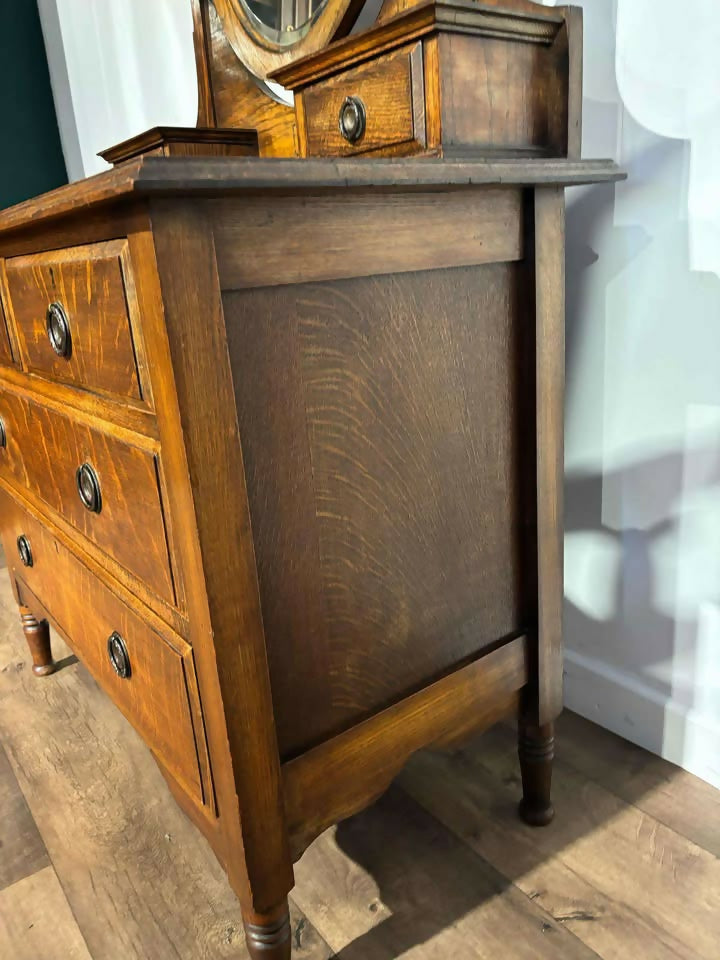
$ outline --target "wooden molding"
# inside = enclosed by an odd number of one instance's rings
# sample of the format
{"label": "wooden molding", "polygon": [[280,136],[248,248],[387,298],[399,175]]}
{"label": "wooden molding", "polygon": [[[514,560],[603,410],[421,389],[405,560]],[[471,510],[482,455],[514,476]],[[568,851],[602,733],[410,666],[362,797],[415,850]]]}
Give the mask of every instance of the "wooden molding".
{"label": "wooden molding", "polygon": [[311,842],[328,826],[356,813],[382,794],[413,753],[426,746],[457,740],[463,735],[491,725],[517,707],[519,691],[528,681],[525,637],[517,637],[497,649],[315,748],[284,764],[282,769],[287,827],[294,859],[298,858]]}

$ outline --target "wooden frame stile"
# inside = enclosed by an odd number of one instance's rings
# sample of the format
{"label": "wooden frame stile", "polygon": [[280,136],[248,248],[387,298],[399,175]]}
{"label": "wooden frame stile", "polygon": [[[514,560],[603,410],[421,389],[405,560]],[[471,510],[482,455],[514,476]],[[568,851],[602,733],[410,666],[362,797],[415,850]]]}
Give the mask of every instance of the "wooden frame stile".
{"label": "wooden frame stile", "polygon": [[198,86],[198,104],[197,127],[213,127],[217,125],[215,113],[209,43],[210,34],[209,13],[207,0],[191,0],[192,4],[193,24],[193,36]]}
{"label": "wooden frame stile", "polygon": [[[157,318],[164,302],[165,331],[159,322],[153,324],[153,347],[167,359],[157,367],[174,372],[174,383],[157,384],[158,407],[167,411],[159,425],[165,435],[166,469],[174,473],[174,507],[184,519],[183,546],[193,568],[187,573],[189,614],[196,627],[193,636],[216,783],[221,829],[229,841],[220,854],[240,900],[249,941],[263,944],[268,936],[276,946],[290,936],[286,897],[294,882],[284,820],[280,773],[250,520],[244,484],[244,470],[225,331],[212,230],[201,204],[158,200],[151,203],[152,235],[137,238],[146,264],[157,263],[159,285],[151,293]],[[227,857],[228,850],[244,851],[244,857]]]}
{"label": "wooden frame stile", "polygon": [[533,826],[544,826],[555,815],[549,798],[554,750],[554,722],[563,708],[562,674],[563,670],[562,619],[563,609],[563,451],[565,356],[565,197],[563,187],[550,186],[535,188],[533,212],[535,240],[533,262],[535,282],[535,418],[537,569],[537,635],[532,686],[528,688],[519,719],[519,755],[524,788],[520,811],[524,819]]}

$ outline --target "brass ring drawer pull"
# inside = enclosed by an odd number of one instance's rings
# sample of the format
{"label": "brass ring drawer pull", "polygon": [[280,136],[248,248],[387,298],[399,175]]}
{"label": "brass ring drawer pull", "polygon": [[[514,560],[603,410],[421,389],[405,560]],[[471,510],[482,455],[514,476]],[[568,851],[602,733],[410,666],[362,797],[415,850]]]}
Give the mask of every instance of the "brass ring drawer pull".
{"label": "brass ring drawer pull", "polygon": [[49,304],[46,315],[46,328],[49,341],[54,352],[60,357],[66,358],[70,357],[72,340],[68,316],[61,302],[56,301]]}
{"label": "brass ring drawer pull", "polygon": [[123,638],[118,632],[114,631],[109,637],[107,642],[108,656],[115,672],[121,679],[128,679],[131,674],[131,666],[127,647]]}
{"label": "brass ring drawer pull", "polygon": [[100,513],[102,506],[102,499],[99,481],[97,474],[91,464],[86,462],[79,467],[76,472],[76,481],[78,493],[83,506],[89,511],[95,513]]}
{"label": "brass ring drawer pull", "polygon": [[342,137],[352,144],[360,140],[365,131],[366,121],[366,112],[364,102],[357,96],[347,96],[339,111],[339,127]]}
{"label": "brass ring drawer pull", "polygon": [[31,547],[28,538],[23,534],[18,537],[16,542],[19,556],[22,563],[25,567],[32,567],[34,562]]}

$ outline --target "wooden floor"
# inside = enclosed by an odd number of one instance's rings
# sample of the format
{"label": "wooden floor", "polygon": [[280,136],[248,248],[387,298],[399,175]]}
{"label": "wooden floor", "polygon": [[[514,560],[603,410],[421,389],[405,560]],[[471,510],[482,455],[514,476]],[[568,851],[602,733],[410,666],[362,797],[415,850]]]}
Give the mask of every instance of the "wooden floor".
{"label": "wooden floor", "polygon": [[[555,792],[557,819],[550,828],[535,831],[520,824],[514,812],[520,789],[511,730],[495,729],[455,756],[420,754],[376,807],[320,837],[297,867],[293,906],[293,934],[298,960],[388,960],[402,956],[414,960],[547,960],[720,958],[720,792],[573,715],[561,720]],[[4,571],[0,581],[0,957],[4,960],[199,960],[245,957],[239,908],[205,842],[176,808],[154,763],[130,728],[58,640],[56,650],[68,660],[54,678],[33,678]]]}

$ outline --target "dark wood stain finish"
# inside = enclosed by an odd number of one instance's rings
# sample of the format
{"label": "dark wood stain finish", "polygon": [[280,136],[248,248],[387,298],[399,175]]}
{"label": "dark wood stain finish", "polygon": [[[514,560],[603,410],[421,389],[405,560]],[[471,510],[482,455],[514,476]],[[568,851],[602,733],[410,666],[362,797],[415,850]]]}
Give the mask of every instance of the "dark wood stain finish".
{"label": "dark wood stain finish", "polygon": [[[295,61],[273,72],[272,77],[294,91],[301,155],[318,156],[371,152],[384,155],[423,154],[446,156],[519,156],[578,157],[579,147],[582,23],[572,8],[520,7],[511,1],[498,10],[467,0],[435,0],[397,5],[392,16],[383,16],[374,28],[346,38],[313,55]],[[337,115],[345,95],[359,96],[367,106],[368,132],[355,143],[347,144],[338,133]],[[411,83],[411,78],[422,78],[424,59],[427,63],[424,82]],[[411,59],[412,71],[405,65]]]}
{"label": "dark wood stain finish", "polygon": [[[240,900],[247,947],[254,960],[284,960],[301,950],[297,912],[288,902],[296,862],[321,831],[370,805],[422,747],[455,747],[470,733],[519,713],[524,818],[535,825],[549,821],[554,722],[562,707],[562,436],[564,340],[564,186],[619,179],[610,161],[580,162],[580,14],[518,0],[476,3],[386,0],[375,28],[344,40],[359,10],[354,0],[333,0],[318,21],[339,41],[294,64],[292,51],[257,50],[240,62],[248,40],[235,0],[193,0],[200,130],[152,130],[104,153],[116,168],[0,214],[0,407],[5,443],[0,446],[0,530],[36,674],[54,670],[47,621],[55,626],[149,747],[177,802],[208,840]],[[350,146],[338,131],[338,109],[346,96],[359,96],[367,109],[365,135]],[[254,78],[276,64],[296,90],[296,110],[272,100]],[[60,301],[71,326],[68,356],[56,356],[47,335],[46,310]],[[533,904],[524,914],[532,956],[551,956],[536,922],[543,910]],[[130,919],[123,953],[135,939],[158,957],[166,944]],[[97,511],[82,505],[75,472],[81,465],[102,496]],[[374,957],[406,950],[392,929]],[[461,154],[467,159],[401,158],[406,153]],[[182,956],[175,933],[165,932],[170,952]],[[319,49],[310,31],[297,50]],[[261,156],[203,156],[256,150]]]}
{"label": "dark wood stain finish", "polygon": [[517,575],[515,482],[517,459],[512,430],[517,374],[514,365],[517,324],[514,304],[515,270],[509,264],[395,276],[265,289],[225,295],[225,308],[240,427],[244,448],[281,756],[291,756],[402,697],[520,627]]}

